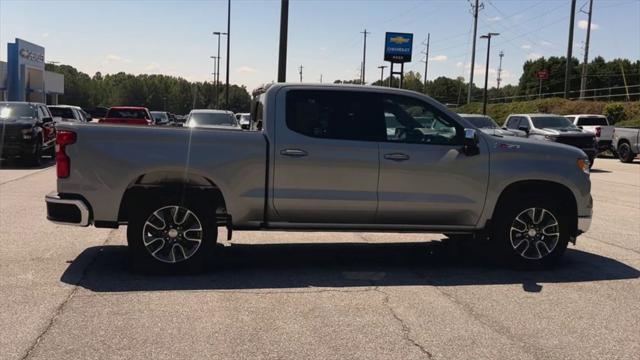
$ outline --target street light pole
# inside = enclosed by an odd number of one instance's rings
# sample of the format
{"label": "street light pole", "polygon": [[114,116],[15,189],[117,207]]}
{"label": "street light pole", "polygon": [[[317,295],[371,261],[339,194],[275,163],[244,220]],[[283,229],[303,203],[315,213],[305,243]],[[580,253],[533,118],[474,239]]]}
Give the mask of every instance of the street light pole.
{"label": "street light pole", "polygon": [[225,104],[226,110],[229,110],[229,81],[230,59],[230,27],[231,7],[230,9],[231,0],[228,0],[228,6],[227,39],[227,51],[226,74],[225,97]]}
{"label": "street light pole", "polygon": [[287,40],[288,30],[288,18],[289,0],[281,0],[281,10],[279,44],[278,70],[277,79],[278,82],[285,82],[286,80]]}
{"label": "street light pole", "polygon": [[384,69],[388,66],[382,65],[377,67],[381,70],[380,86],[384,86],[383,83]]}
{"label": "street light pole", "polygon": [[480,38],[487,39],[487,52],[485,70],[485,81],[484,85],[483,104],[483,115],[486,115],[487,99],[488,74],[489,70],[490,48],[491,37],[493,36],[497,36],[500,34],[498,33],[493,33],[489,33],[480,37]]}

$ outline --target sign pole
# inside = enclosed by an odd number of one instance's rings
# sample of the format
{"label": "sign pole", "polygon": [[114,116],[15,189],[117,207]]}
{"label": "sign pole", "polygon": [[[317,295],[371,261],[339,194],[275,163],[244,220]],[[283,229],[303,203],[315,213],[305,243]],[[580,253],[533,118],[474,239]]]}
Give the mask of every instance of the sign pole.
{"label": "sign pole", "polygon": [[539,99],[541,98],[542,88],[542,79],[540,76],[539,81]]}

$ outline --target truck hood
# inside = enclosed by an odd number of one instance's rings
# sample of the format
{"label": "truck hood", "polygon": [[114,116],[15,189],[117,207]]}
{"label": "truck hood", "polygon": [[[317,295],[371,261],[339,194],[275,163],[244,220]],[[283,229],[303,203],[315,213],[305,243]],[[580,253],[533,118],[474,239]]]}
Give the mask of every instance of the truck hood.
{"label": "truck hood", "polygon": [[575,159],[587,157],[585,153],[579,148],[572,146],[550,141],[542,141],[534,139],[510,136],[502,137],[488,136],[492,151],[505,152],[511,152],[523,154],[547,155],[556,157],[559,156],[566,156]]}
{"label": "truck hood", "polygon": [[517,135],[514,132],[507,130],[499,128],[479,128],[479,130],[486,134],[494,136],[513,136]]}
{"label": "truck hood", "polygon": [[543,128],[541,129],[537,129],[542,135],[559,136],[591,136],[581,129],[577,128],[566,128],[562,129],[556,128]]}

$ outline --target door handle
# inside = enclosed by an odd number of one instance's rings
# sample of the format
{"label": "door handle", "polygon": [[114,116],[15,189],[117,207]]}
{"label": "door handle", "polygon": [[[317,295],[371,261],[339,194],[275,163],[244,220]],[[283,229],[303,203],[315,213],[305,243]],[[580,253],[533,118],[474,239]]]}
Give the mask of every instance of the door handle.
{"label": "door handle", "polygon": [[399,161],[403,161],[408,160],[410,159],[409,155],[401,153],[392,153],[390,154],[386,154],[385,153],[384,158],[388,160]]}
{"label": "door handle", "polygon": [[280,151],[280,154],[284,156],[297,157],[304,157],[308,155],[309,154],[305,151],[300,149],[284,149]]}

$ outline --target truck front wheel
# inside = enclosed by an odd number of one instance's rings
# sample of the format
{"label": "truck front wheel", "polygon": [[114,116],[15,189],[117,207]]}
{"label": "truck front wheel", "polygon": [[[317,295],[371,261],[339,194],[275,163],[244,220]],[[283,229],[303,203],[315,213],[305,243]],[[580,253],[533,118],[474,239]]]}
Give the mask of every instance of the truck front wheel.
{"label": "truck front wheel", "polygon": [[214,213],[204,202],[192,199],[160,199],[146,198],[142,201],[135,202],[137,207],[131,212],[127,232],[127,237],[132,263],[132,269],[144,272],[180,273],[185,272],[191,273],[202,271],[208,259],[212,255],[217,237],[217,228]]}
{"label": "truck front wheel", "polygon": [[509,199],[504,202],[497,213],[492,239],[496,254],[510,265],[521,266],[531,268],[546,268],[555,265],[563,255],[567,247],[569,238],[569,223],[570,219],[556,202],[550,199],[540,197]]}

